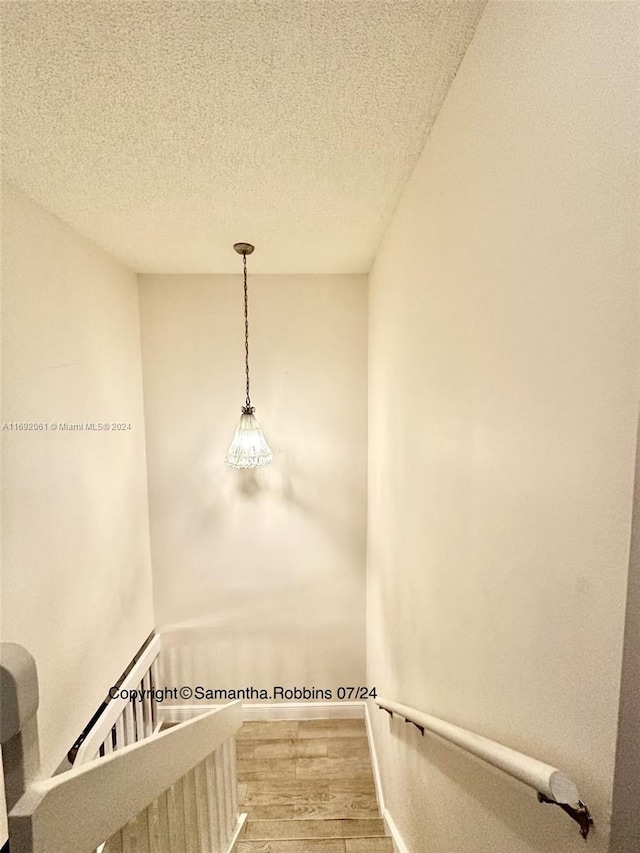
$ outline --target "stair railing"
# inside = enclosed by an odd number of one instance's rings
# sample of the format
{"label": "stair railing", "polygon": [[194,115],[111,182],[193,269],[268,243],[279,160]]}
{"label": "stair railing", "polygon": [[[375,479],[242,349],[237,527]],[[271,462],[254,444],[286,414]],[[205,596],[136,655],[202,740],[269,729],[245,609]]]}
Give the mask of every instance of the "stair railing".
{"label": "stair railing", "polygon": [[121,680],[112,689],[111,694],[75,744],[68,756],[71,764],[79,766],[100,756],[104,756],[149,736],[159,729],[156,697],[158,656],[161,649],[160,636],[152,636],[139,653]]}
{"label": "stair railing", "polygon": [[8,814],[12,853],[86,853],[106,840],[105,853],[229,853],[234,847],[247,815],[238,815],[234,735],[242,725],[241,702],[236,702],[201,715],[46,780],[33,782]]}

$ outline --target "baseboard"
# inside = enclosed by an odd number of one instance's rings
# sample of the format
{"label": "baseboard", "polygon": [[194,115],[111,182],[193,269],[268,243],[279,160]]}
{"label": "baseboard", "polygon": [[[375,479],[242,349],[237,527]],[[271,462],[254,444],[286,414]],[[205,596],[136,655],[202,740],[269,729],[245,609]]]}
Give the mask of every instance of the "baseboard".
{"label": "baseboard", "polygon": [[382,787],[381,776],[373,735],[369,704],[365,702],[365,722],[371,760],[377,799],[380,811],[383,815],[385,810],[384,795]]}
{"label": "baseboard", "polygon": [[245,720],[301,720],[363,718],[365,703],[361,701],[353,702],[319,702],[281,703],[243,704],[243,716]]}
{"label": "baseboard", "polygon": [[377,798],[384,825],[387,832],[392,839],[396,853],[410,853],[409,849],[405,843],[392,817],[385,805],[379,764],[373,736],[373,732],[370,713],[370,705],[365,702],[365,720],[376,793]]}
{"label": "baseboard", "polygon": [[392,839],[396,852],[397,853],[410,853],[408,846],[405,843],[396,825],[387,809],[384,809],[382,815],[384,824],[387,832]]}
{"label": "baseboard", "polygon": [[[332,719],[363,718],[365,713],[365,703],[361,701],[353,702],[305,702],[261,703],[257,704],[243,703],[243,720],[250,721]],[[223,707],[223,705],[211,704],[185,705],[170,705],[160,704],[158,708],[158,720],[164,723],[174,723],[186,720],[203,713]]]}

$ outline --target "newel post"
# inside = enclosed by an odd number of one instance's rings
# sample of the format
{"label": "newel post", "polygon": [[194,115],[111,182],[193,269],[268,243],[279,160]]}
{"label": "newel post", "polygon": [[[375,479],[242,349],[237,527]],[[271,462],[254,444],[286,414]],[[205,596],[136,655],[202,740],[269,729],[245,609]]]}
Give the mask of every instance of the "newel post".
{"label": "newel post", "polygon": [[40,770],[40,757],[37,722],[37,712],[39,704],[39,693],[37,671],[35,660],[23,646],[13,643],[0,643],[0,743],[2,747],[2,760],[7,806],[9,812],[33,781],[38,778]]}

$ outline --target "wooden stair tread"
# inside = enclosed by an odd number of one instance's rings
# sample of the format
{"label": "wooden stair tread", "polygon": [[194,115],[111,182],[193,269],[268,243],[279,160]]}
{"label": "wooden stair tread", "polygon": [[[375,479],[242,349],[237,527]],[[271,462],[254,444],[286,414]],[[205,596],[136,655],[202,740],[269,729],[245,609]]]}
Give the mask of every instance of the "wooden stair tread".
{"label": "wooden stair tread", "polygon": [[377,802],[375,796],[359,797],[356,801],[347,798],[343,800],[326,803],[243,804],[239,807],[241,811],[247,813],[249,820],[270,819],[280,820],[293,819],[365,819],[376,818],[380,816]]}
{"label": "wooden stair tread", "polygon": [[258,840],[239,840],[236,849],[237,853],[393,853],[393,843],[389,837],[326,839],[283,839],[262,841]]}
{"label": "wooden stair tread", "polygon": [[386,833],[378,806],[364,721],[360,719],[253,722],[244,723],[237,739],[239,808],[249,815],[235,853],[393,853],[393,843]]}
{"label": "wooden stair tread", "polygon": [[314,840],[285,840],[251,841],[240,840],[236,848],[236,853],[346,853],[343,840],[330,839]]}
{"label": "wooden stair tread", "polygon": [[327,757],[264,758],[260,757],[246,758],[239,758],[237,764],[238,780],[242,782],[247,781],[284,781],[292,779],[322,780],[343,779],[365,779],[374,784],[371,763],[368,755],[331,758]]}
{"label": "wooden stair tread", "polygon": [[246,791],[241,799],[242,803],[257,805],[280,804],[302,804],[343,802],[347,799],[361,800],[368,798],[375,798],[375,789],[373,780],[358,780],[340,779],[316,781],[291,779],[283,781],[276,780],[268,781],[258,781],[246,783]]}
{"label": "wooden stair tread", "polygon": [[368,740],[364,731],[361,735],[348,737],[302,738],[289,737],[285,738],[245,738],[237,742],[237,756],[239,760],[258,758],[272,759],[285,758],[344,758],[358,756],[369,756]]}
{"label": "wooden stair tread", "polygon": [[379,818],[368,818],[366,819],[328,819],[250,820],[246,825],[242,836],[242,840],[306,839],[385,836],[383,821]]}
{"label": "wooden stair tread", "polygon": [[366,729],[363,719],[333,719],[331,720],[275,721],[266,722],[260,721],[245,722],[236,736],[237,741],[255,740],[301,739],[360,737],[366,736]]}

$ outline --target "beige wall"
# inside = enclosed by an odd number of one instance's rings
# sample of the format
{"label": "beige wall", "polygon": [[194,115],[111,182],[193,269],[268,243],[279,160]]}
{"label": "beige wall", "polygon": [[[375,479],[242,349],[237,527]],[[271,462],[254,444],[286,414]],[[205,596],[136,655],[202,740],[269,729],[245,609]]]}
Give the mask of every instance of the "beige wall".
{"label": "beige wall", "polygon": [[0,752],[0,845],[4,845],[8,840],[8,823],[6,805],[2,757]]}
{"label": "beige wall", "polygon": [[[637,230],[637,8],[635,4],[490,2],[383,242],[370,276],[370,410],[368,582],[368,679],[384,695],[466,727],[563,768],[575,778],[596,819],[590,851],[607,850],[622,651],[638,392]],[[375,737],[383,771],[386,802],[412,853],[558,853],[585,849],[576,825],[556,807],[538,805],[534,792],[416,730],[374,711]]]}
{"label": "beige wall", "polygon": [[340,684],[359,684],[364,676],[364,578],[365,566],[367,390],[366,385],[367,290],[365,276],[251,276],[249,263],[252,399],[275,456],[273,467],[257,471],[229,470],[223,462],[244,402],[244,362],[242,276],[140,276],[140,301],[156,623],[166,630],[166,646],[177,646],[167,677],[214,688],[304,686],[335,690]]}
{"label": "beige wall", "polygon": [[43,772],[52,773],[153,626],[137,293],[136,276],[15,189],[5,185],[2,198],[3,302],[3,422],[131,422],[131,431],[88,432],[82,431],[2,432],[2,641],[22,643],[34,656],[38,666],[41,696],[39,716]]}
{"label": "beige wall", "polygon": [[640,462],[640,440],[636,449],[636,465],[632,530],[629,569],[620,708],[614,782],[611,853],[627,853],[627,851],[640,850],[640,813],[638,806],[640,799],[640,576]]}

